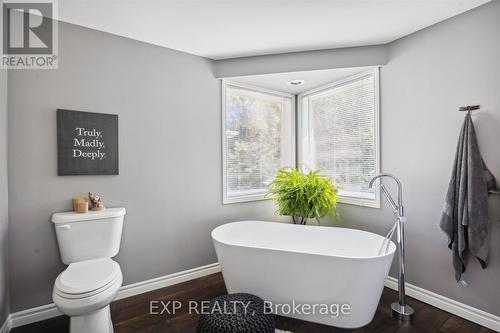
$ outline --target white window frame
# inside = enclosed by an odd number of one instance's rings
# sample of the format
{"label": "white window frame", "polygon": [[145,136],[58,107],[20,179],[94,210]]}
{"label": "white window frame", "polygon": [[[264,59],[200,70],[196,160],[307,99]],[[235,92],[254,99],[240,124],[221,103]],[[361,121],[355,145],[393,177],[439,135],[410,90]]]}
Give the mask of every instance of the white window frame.
{"label": "white window frame", "polygon": [[[296,102],[296,96],[294,95],[272,90],[226,80],[222,80],[222,96],[221,100],[222,118],[222,143],[223,189],[223,204],[229,204],[243,202],[266,200],[271,199],[268,195],[268,190],[253,190],[243,191],[238,195],[228,196],[227,185],[227,162],[226,121],[226,93],[227,87],[233,87],[243,89],[250,91],[283,97],[291,99],[291,105],[290,112],[284,116],[282,123],[283,133],[288,134],[282,142],[282,160],[285,160],[282,166],[296,166],[296,126],[295,122],[296,114],[295,110]],[[286,130],[287,126],[290,130]]]}
{"label": "white window frame", "polygon": [[[309,146],[309,131],[306,129],[309,127],[308,118],[308,113],[303,110],[302,102],[304,97],[308,97],[325,91],[330,90],[369,75],[373,75],[375,84],[375,124],[375,175],[380,173],[380,90],[379,77],[379,69],[378,67],[322,86],[305,92],[298,95],[297,99],[298,111],[298,125],[297,129],[298,143],[298,159],[299,165],[308,165],[308,158],[306,152],[306,145]],[[348,192],[341,194],[340,192],[338,202],[343,203],[375,208],[380,208],[380,189],[377,185],[374,190],[375,192],[375,198],[366,197],[349,195]]]}

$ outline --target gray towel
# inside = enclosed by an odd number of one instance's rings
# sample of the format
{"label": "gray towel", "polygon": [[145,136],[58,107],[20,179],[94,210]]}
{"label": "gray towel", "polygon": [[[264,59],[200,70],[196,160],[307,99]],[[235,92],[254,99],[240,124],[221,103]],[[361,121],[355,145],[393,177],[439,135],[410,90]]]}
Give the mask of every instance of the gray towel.
{"label": "gray towel", "polygon": [[466,257],[469,252],[478,259],[483,269],[487,266],[489,246],[488,242],[489,238],[488,195],[489,191],[496,190],[496,182],[494,177],[488,169],[481,157],[471,116],[467,114],[461,130],[451,178],[449,185],[444,209],[441,218],[440,227],[447,234],[449,241],[448,246],[452,250],[453,264],[457,281],[461,281],[461,276],[466,268]]}

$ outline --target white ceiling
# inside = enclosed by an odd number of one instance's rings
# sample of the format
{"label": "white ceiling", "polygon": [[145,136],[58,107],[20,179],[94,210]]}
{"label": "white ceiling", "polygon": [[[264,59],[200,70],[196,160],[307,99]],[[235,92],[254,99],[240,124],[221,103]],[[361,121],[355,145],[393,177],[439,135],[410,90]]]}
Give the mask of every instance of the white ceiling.
{"label": "white ceiling", "polygon": [[62,0],[58,2],[60,20],[150,43],[214,59],[298,51],[378,44],[387,43],[490,1],[485,0],[302,0]]}
{"label": "white ceiling", "polygon": [[[368,70],[371,67],[358,67],[356,68],[344,68],[323,70],[296,72],[284,73],[268,74],[237,77],[232,77],[230,81],[254,86],[297,95],[301,93],[342,79]],[[300,86],[291,86],[286,83],[295,79],[305,80],[304,84]]]}

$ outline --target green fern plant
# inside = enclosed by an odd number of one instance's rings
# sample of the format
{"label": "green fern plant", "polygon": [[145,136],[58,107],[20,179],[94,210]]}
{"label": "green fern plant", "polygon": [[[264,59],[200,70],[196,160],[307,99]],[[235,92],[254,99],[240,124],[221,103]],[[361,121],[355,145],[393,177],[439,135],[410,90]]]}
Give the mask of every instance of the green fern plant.
{"label": "green fern plant", "polygon": [[278,170],[276,177],[271,183],[269,187],[269,194],[274,200],[277,206],[277,213],[280,215],[287,215],[292,216],[294,223],[306,224],[309,219],[315,218],[318,222],[327,215],[335,219],[337,217],[336,206],[338,198],[338,187],[334,185],[331,179],[320,174],[318,170],[313,170],[305,173],[297,168],[286,167]]}

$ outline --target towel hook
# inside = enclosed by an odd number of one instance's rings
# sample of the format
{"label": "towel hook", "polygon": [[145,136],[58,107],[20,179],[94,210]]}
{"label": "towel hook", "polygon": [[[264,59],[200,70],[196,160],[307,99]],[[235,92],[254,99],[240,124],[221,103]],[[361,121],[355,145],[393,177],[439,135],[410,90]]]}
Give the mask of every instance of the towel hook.
{"label": "towel hook", "polygon": [[480,109],[480,105],[466,105],[468,106],[463,106],[458,108],[458,111],[467,111],[470,116],[471,111],[478,110]]}

